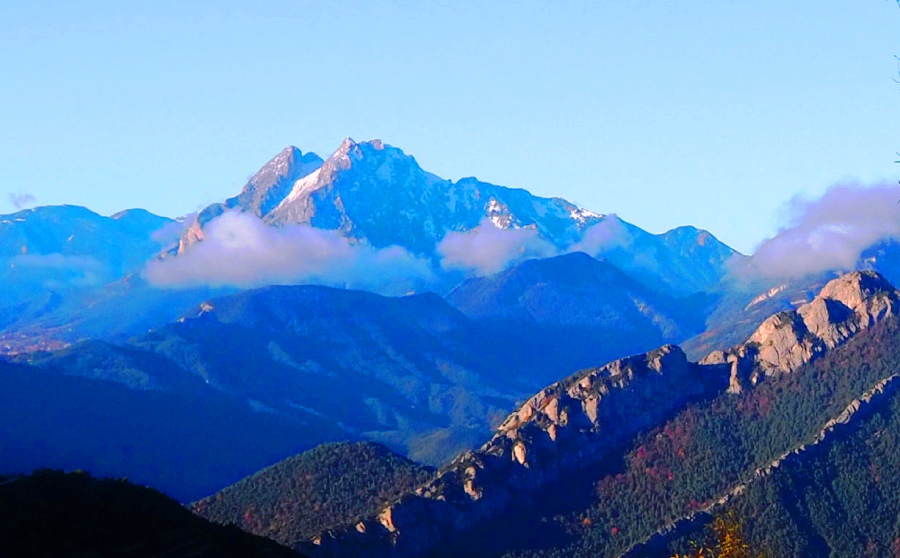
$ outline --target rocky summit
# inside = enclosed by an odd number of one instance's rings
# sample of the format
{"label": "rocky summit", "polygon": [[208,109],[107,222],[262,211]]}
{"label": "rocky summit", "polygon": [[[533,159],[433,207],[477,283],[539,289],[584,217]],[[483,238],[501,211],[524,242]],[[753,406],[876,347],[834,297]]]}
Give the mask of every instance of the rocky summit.
{"label": "rocky summit", "polygon": [[796,309],[775,314],[764,321],[746,342],[726,351],[718,350],[701,359],[701,364],[729,364],[731,368],[729,389],[738,394],[748,381],[754,384],[767,375],[789,373],[826,352],[844,343],[855,334],[896,313],[900,305],[900,292],[875,271],[857,271],[842,276],[827,283],[813,300],[800,306]]}
{"label": "rocky summit", "polygon": [[429,254],[448,231],[471,230],[486,220],[499,228],[535,227],[544,238],[560,248],[576,242],[586,228],[601,221],[603,217],[559,198],[539,198],[522,189],[505,188],[466,177],[456,182],[440,178],[422,169],[413,157],[378,140],[357,143],[348,137],[324,162],[314,154],[304,154],[296,147],[288,147],[263,166],[248,182],[238,196],[203,209],[182,237],[181,250],[203,236],[202,228],[208,221],[228,210],[248,211],[272,225],[305,224],[328,230],[335,230],[379,248],[395,245],[403,246],[415,253]]}

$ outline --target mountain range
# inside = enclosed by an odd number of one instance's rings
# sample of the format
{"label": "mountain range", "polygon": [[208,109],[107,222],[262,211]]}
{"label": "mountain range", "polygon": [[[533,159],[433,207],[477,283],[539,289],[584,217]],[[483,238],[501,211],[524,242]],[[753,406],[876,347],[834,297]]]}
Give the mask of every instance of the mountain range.
{"label": "mountain range", "polygon": [[[433,294],[387,297],[370,293],[317,286],[272,286],[206,300],[177,320],[124,341],[87,340],[59,350],[20,355],[8,377],[18,402],[0,409],[8,442],[22,449],[5,456],[3,470],[28,470],[32,467],[87,468],[98,474],[115,474],[127,467],[138,472],[129,476],[190,500],[284,456],[325,441],[371,439],[417,459],[436,466],[488,435],[500,418],[527,394],[567,372],[698,331],[702,321],[685,301],[654,293],[636,283],[620,282],[624,277],[609,265],[579,253],[543,260],[525,262],[500,275],[490,290],[518,314],[544,307],[538,319],[504,321],[491,317],[496,304],[482,296],[485,280],[473,279],[456,290],[449,302]],[[58,407],[74,416],[49,425],[54,435],[43,434],[41,451],[27,447],[35,432],[34,419]],[[183,438],[191,451],[176,450],[188,470],[176,475],[158,462],[174,435]],[[106,424],[102,416],[114,416],[115,410],[92,402],[100,392],[117,401],[130,400],[128,414],[134,422]],[[610,305],[589,288],[601,278],[622,301],[639,296],[631,308]],[[226,412],[229,438],[204,437],[202,432]],[[123,463],[123,448],[132,448],[141,424],[153,424],[157,435],[141,439],[141,451],[129,450]],[[533,301],[505,285],[510,277],[530,292],[543,293],[549,298]],[[240,452],[243,444],[264,445],[267,450],[222,460],[220,455]],[[593,310],[578,319],[568,311],[574,306],[606,310],[601,321]],[[556,290],[546,290],[553,278],[568,277]],[[73,411],[81,405],[96,410],[87,414]],[[267,423],[264,437],[252,432]],[[99,448],[83,441],[104,440]],[[59,392],[49,403],[46,391]]]}
{"label": "mountain range", "polygon": [[[604,256],[617,266],[653,286],[684,295],[714,285],[724,275],[724,263],[736,253],[707,232],[686,226],[654,236],[612,215],[605,216],[582,208],[560,198],[540,198],[524,190],[493,185],[468,177],[455,182],[442,179],[422,169],[413,157],[378,140],[359,143],[347,138],[326,161],[291,146],[284,149],[251,177],[239,195],[200,211],[183,234],[175,252],[187,255],[211,221],[229,211],[241,211],[274,226],[307,225],[317,229],[338,231],[344,236],[377,249],[400,247],[412,254],[432,261],[437,272],[462,268],[480,270],[477,263],[455,253],[448,244],[448,233],[471,232],[487,225],[512,234],[505,242],[518,255],[546,256],[573,250]],[[474,243],[469,248],[482,249],[506,259],[511,256]],[[460,279],[456,274],[444,282]],[[494,244],[505,244],[498,239],[492,239]]]}
{"label": "mountain range", "polygon": [[[861,547],[883,556],[899,537],[885,471],[892,461],[897,351],[900,251],[895,240],[881,239],[862,252],[855,270],[835,269],[790,279],[740,275],[748,258],[690,225],[654,235],[618,217],[471,178],[449,181],[423,170],[412,156],[378,140],[357,143],[347,138],[327,159],[288,146],[253,175],[235,196],[174,220],[134,208],[106,218],[76,206],[41,207],[0,217],[0,255],[5,289],[0,298],[0,467],[0,488],[47,481],[82,498],[108,485],[89,477],[20,476],[34,469],[85,470],[158,488],[210,521],[231,524],[311,556],[638,556],[698,552],[691,542],[714,548],[722,524],[767,553],[852,555]],[[194,522],[184,544],[207,551],[231,537],[266,555],[294,555],[291,551]],[[38,514],[48,506],[17,493],[6,509]],[[855,520],[867,505],[891,534],[883,535]],[[126,529],[177,513],[160,503]],[[113,483],[123,500],[142,501],[156,497]],[[842,521],[852,526],[852,535],[832,536]],[[854,486],[828,481],[846,475]]]}
{"label": "mountain range", "polygon": [[[822,459],[818,445],[840,444],[846,424],[888,411],[883,402],[893,401],[898,327],[899,292],[875,273],[868,272],[846,275],[830,282],[795,315],[820,325],[818,337],[798,336],[788,313],[776,314],[762,324],[747,342],[729,351],[748,360],[725,363],[716,353],[699,363],[690,363],[679,348],[671,345],[577,373],[539,391],[506,418],[489,441],[475,451],[464,452],[422,484],[391,500],[367,518],[348,517],[344,528],[330,528],[296,547],[315,556],[593,556],[600,555],[659,556],[661,544],[685,544],[719,508],[741,502],[741,495],[772,475],[779,475],[782,463],[806,464],[805,459]],[[253,477],[198,505],[206,516],[255,490]],[[761,374],[740,390],[733,389],[736,369],[741,366]],[[758,540],[766,541],[753,509],[741,515]],[[811,544],[826,554],[835,547],[821,541],[827,533],[820,528]],[[792,506],[792,502],[764,492],[777,506]],[[805,529],[801,515],[792,515],[792,529]],[[833,309],[824,319],[815,308]],[[291,464],[286,462],[280,475],[290,475]],[[889,495],[879,489],[879,505]],[[302,508],[303,496],[290,502]],[[858,498],[852,490],[842,498]],[[783,538],[767,537],[783,546]],[[838,513],[827,521],[841,521]]]}

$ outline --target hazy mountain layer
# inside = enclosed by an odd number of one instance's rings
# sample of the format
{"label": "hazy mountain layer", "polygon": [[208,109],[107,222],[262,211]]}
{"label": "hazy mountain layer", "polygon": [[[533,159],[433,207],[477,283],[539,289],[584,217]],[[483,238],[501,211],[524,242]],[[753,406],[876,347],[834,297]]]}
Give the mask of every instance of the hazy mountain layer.
{"label": "hazy mountain layer", "polygon": [[[602,344],[605,338],[609,344],[638,342],[648,347],[685,339],[702,330],[704,317],[704,298],[700,296],[678,299],[659,293],[630,277],[608,262],[593,258],[581,252],[540,260],[530,260],[490,277],[471,279],[458,286],[446,296],[447,300],[467,315],[476,319],[504,323],[506,327],[515,327],[520,324],[548,329],[567,328],[570,336],[596,335],[597,345]],[[621,351],[630,354],[639,350]]]}
{"label": "hazy mountain layer", "polygon": [[[583,255],[575,254],[546,261],[522,264],[524,269],[538,268],[538,275],[523,273],[521,284],[555,292],[551,298],[532,301],[531,308],[551,316],[555,304],[567,308],[586,303],[594,266],[627,285],[642,301],[643,311],[619,312],[607,304],[612,320],[578,333],[578,324],[484,322],[469,318],[435,295],[388,298],[368,293],[309,286],[263,288],[210,300],[179,320],[119,345],[93,341],[24,359],[47,372],[29,376],[24,368],[6,378],[19,386],[13,392],[21,403],[7,407],[6,440],[19,450],[7,454],[1,471],[26,471],[39,466],[86,468],[101,474],[126,474],[180,497],[201,497],[256,469],[324,441],[367,438],[378,440],[411,457],[437,465],[485,438],[495,424],[529,392],[569,371],[653,346],[669,332],[690,329],[690,319],[660,312],[681,308],[677,302],[629,281],[610,266]],[[110,414],[127,409],[130,420],[105,424]],[[139,424],[156,424],[154,436],[141,436]],[[171,470],[166,464],[175,458],[193,470]],[[221,431],[215,420],[228,412],[228,432]],[[32,420],[41,404],[48,408],[40,424]],[[132,311],[120,304],[121,322],[127,322]],[[119,315],[109,305],[104,315],[114,322]],[[242,443],[260,448],[254,453],[242,453]],[[592,304],[603,306],[603,296],[593,298]],[[28,446],[32,439],[43,439],[42,445]],[[90,408],[91,412],[76,413],[78,406]],[[569,274],[581,287],[572,289]]]}
{"label": "hazy mountain layer", "polygon": [[[112,297],[107,285],[137,272],[172,239],[166,237],[166,229],[173,226],[173,221],[139,209],[124,211],[109,217],[101,216],[85,208],[76,206],[45,206],[0,216],[0,277],[5,287],[0,295],[0,353],[25,352],[39,348],[53,348],[80,338],[126,331],[129,325],[140,327],[157,321],[146,313],[160,298],[150,289],[132,291],[116,300],[117,311],[112,311],[101,302]],[[177,306],[181,296],[166,292],[166,298],[171,297],[170,306]],[[128,305],[128,312],[123,312],[123,304]]]}
{"label": "hazy mountain layer", "polygon": [[[105,380],[71,377],[62,372],[0,362],[0,471],[4,474],[29,472],[37,468],[83,469],[102,476],[125,476],[137,483],[150,485],[184,502],[203,497],[270,464],[321,443],[349,436],[329,421],[310,416],[301,421],[258,411],[245,399],[208,387],[202,380],[185,377],[179,389],[130,389],[121,383],[143,383],[143,371],[132,365],[123,366],[127,356],[102,347],[89,348],[83,364],[69,362],[66,372],[102,376]],[[107,381],[115,374],[120,383]],[[164,383],[155,379],[147,383]]]}

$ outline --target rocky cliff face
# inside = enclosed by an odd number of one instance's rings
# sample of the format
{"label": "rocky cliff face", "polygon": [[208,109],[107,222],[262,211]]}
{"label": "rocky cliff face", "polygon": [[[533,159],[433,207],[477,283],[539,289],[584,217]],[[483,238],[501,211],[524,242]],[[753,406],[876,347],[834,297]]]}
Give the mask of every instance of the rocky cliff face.
{"label": "rocky cliff face", "polygon": [[597,463],[635,434],[657,424],[707,388],[701,369],[689,363],[679,347],[668,345],[648,353],[618,360],[601,367],[583,371],[541,390],[504,421],[490,440],[477,450],[464,453],[432,481],[387,507],[376,517],[361,521],[355,527],[319,536],[307,550],[321,556],[412,556],[425,555],[445,546],[466,529],[503,514],[517,503],[530,502],[540,489],[566,475]]}
{"label": "rocky cliff face", "polygon": [[894,314],[900,309],[900,292],[875,271],[857,271],[842,276],[827,283],[813,300],[800,306],[795,310],[781,312],[766,319],[747,341],[727,351],[713,351],[699,363],[714,365],[727,364],[731,366],[729,391],[738,393],[749,383],[754,384],[764,376],[791,372],[828,351],[842,344],[857,333]]}
{"label": "rocky cliff face", "polygon": [[228,210],[236,209],[247,212],[261,218],[267,215],[280,204],[291,191],[295,184],[322,167],[323,161],[316,153],[305,153],[293,146],[288,146],[269,161],[251,177],[237,196],[228,199],[223,203],[211,204],[197,214],[182,235],[176,251],[180,253],[192,244],[203,239],[203,227],[210,221]]}

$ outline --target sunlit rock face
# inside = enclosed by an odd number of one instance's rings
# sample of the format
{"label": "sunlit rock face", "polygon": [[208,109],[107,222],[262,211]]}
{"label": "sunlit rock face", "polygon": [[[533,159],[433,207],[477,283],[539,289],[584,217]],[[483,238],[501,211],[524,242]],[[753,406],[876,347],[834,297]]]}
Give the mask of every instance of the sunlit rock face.
{"label": "sunlit rock face", "polygon": [[678,346],[667,345],[648,353],[617,360],[604,366],[579,372],[542,390],[530,398],[504,421],[491,439],[479,449],[462,454],[432,481],[386,508],[377,516],[341,531],[324,534],[303,550],[321,556],[412,556],[425,555],[450,543],[465,530],[503,515],[518,503],[532,501],[540,489],[568,474],[594,465],[638,432],[651,428],[707,389],[701,367],[691,364]]}
{"label": "sunlit rock face", "polygon": [[748,374],[743,380],[755,383],[764,375],[771,375],[789,373],[848,340],[861,331],[897,313],[900,302],[900,293],[885,279],[875,271],[857,271],[846,274],[827,283],[813,300],[800,306],[795,310],[778,313],[765,320],[746,342],[727,351],[715,351],[702,360],[700,364],[720,364],[727,361],[732,364],[730,391],[739,393],[742,388],[742,370]]}
{"label": "sunlit rock face", "polygon": [[601,221],[602,217],[559,198],[539,198],[524,190],[507,188],[467,178],[455,182],[440,178],[422,169],[413,157],[379,140],[355,142],[347,137],[331,156],[324,160],[312,153],[305,153],[292,146],[287,147],[253,175],[238,196],[204,209],[186,233],[182,245],[182,250],[203,235],[198,230],[223,211],[232,209],[252,213],[272,225],[305,224],[328,230],[336,230],[377,247],[399,245],[421,254],[431,253],[447,232],[474,229],[486,220],[501,229],[533,227],[552,244],[561,247],[577,242],[586,228]]}

